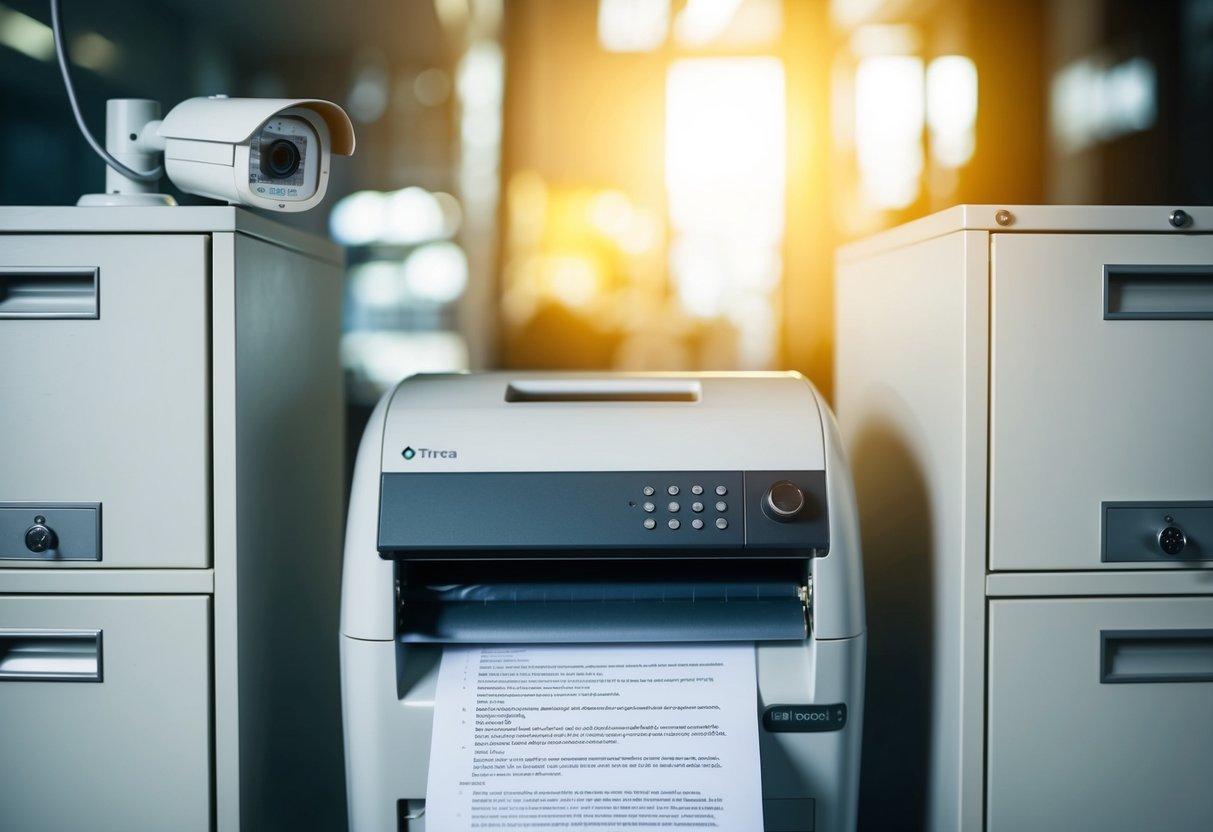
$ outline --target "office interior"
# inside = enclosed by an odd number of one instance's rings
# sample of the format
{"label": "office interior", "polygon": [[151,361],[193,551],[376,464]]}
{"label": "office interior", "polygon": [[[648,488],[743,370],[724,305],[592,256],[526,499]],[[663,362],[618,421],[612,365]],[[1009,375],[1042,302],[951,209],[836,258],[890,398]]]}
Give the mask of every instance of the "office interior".
{"label": "office interior", "polygon": [[[171,104],[196,95],[316,97],[346,106],[358,134],[356,155],[333,166],[329,195],[317,210],[278,218],[343,243],[348,258],[344,350],[351,402],[371,404],[385,385],[409,372],[497,368],[652,370],[796,368],[829,394],[832,388],[832,259],[836,246],[955,204],[1207,204],[1213,190],[1208,93],[1213,73],[1208,44],[1213,7],[1203,0],[1143,4],[1110,0],[1027,1],[1001,6],[959,0],[646,2],[443,0],[398,3],[374,0],[348,10],[317,2],[110,2],[103,7],[68,1],[63,9],[83,112],[95,135],[103,135],[106,98],[145,97]],[[105,171],[74,126],[53,57],[45,2],[12,0],[3,9],[0,203],[63,206],[101,187]],[[206,201],[176,192],[183,205]]]}
{"label": "office interior", "polygon": [[[274,221],[335,242],[344,253],[340,353],[344,378],[346,495],[363,428],[380,396],[409,374],[493,370],[668,372],[796,370],[832,401],[837,388],[835,258],[839,249],[954,205],[1158,206],[1167,210],[1213,203],[1213,0],[1013,0],[446,0],[260,0],[108,0],[105,4],[63,0],[64,26],[83,116],[96,135],[104,134],[106,99],[136,97],[172,104],[200,95],[321,98],[347,111],[358,139],[353,157],[334,159],[327,198],[311,212],[274,215]],[[105,167],[79,136],[56,65],[45,1],[0,0],[0,206],[65,206],[103,187]],[[886,755],[860,793],[860,828],[923,828],[930,813],[922,737],[910,730],[905,749],[865,742],[865,754]],[[928,613],[868,595],[872,654],[889,656]],[[906,697],[921,695],[919,672],[894,660],[881,684],[900,674]],[[215,204],[163,183],[181,205]],[[904,826],[888,825],[891,800]]]}

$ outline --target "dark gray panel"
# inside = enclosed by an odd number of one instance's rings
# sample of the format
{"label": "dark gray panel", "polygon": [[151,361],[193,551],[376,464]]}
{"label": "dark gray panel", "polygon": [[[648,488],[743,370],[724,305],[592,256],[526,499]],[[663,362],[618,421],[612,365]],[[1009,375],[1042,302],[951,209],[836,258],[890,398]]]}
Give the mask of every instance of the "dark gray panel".
{"label": "dark gray panel", "polygon": [[[0,560],[75,561],[101,561],[101,503],[15,503],[0,503]],[[37,526],[47,530],[43,535],[49,534],[50,546],[33,546],[34,539],[28,537]]]}
{"label": "dark gray panel", "polygon": [[1180,562],[1213,560],[1213,501],[1183,501],[1167,502],[1144,501],[1140,502],[1106,502],[1102,504],[1102,562]]}
{"label": "dark gray panel", "polygon": [[[824,472],[521,472],[384,474],[381,483],[379,550],[387,556],[430,557],[457,554],[462,557],[492,557],[508,551],[542,557],[554,553],[587,557],[606,552],[657,550],[667,554],[735,551],[744,547],[766,549],[765,555],[784,554],[802,556],[828,549]],[[793,479],[806,491],[806,508],[793,522],[780,523],[761,513],[761,498],[773,481]]]}
{"label": "dark gray panel", "polygon": [[[826,480],[825,471],[747,471],[744,476],[745,482],[746,548],[811,549],[822,555],[829,550],[829,531]],[[763,505],[769,489],[780,482],[792,482],[804,495],[804,505],[790,520],[778,521],[764,511]]]}

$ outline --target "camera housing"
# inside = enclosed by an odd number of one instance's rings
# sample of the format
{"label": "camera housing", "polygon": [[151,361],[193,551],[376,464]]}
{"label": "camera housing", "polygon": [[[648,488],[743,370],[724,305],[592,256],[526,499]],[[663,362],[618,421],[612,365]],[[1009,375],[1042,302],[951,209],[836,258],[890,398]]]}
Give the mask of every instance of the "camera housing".
{"label": "camera housing", "polygon": [[174,107],[154,130],[164,141],[164,171],[179,188],[190,193],[239,204],[284,211],[305,211],[322,200],[328,185],[331,155],[352,155],[355,142],[352,124],[344,111],[334,103],[316,99],[264,99],[209,97],[189,99]]}
{"label": "camera housing", "polygon": [[[161,119],[158,102],[145,99],[110,99],[107,104],[106,149],[119,161],[135,170],[148,170],[163,161],[164,174],[182,191],[231,203],[278,211],[304,211],[317,205],[326,195],[332,155],[352,155],[356,142],[349,117],[338,105],[319,99],[273,99],[214,96],[194,98],[180,103]],[[173,198],[154,192],[159,172],[134,179],[112,166],[107,168],[105,193],[86,195],[79,200],[79,205],[175,205]]]}

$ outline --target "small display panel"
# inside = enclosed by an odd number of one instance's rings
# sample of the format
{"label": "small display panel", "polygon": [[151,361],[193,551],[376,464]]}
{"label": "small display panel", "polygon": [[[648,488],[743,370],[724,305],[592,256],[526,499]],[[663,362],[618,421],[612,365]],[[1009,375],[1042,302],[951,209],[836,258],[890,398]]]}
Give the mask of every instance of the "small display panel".
{"label": "small display panel", "polygon": [[771,732],[821,732],[841,730],[847,723],[847,706],[841,703],[825,705],[776,705],[768,707],[763,714],[763,728]]}

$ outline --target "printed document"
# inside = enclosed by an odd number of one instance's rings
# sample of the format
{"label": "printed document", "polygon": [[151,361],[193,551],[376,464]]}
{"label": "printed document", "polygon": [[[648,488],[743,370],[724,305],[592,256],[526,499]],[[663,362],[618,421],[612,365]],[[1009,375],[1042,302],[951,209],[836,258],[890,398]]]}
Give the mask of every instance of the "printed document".
{"label": "printed document", "polygon": [[754,644],[507,646],[447,647],[442,658],[437,687],[425,813],[427,832],[471,832],[475,830],[568,830],[693,829],[750,832],[763,827],[757,727],[757,697]]}

